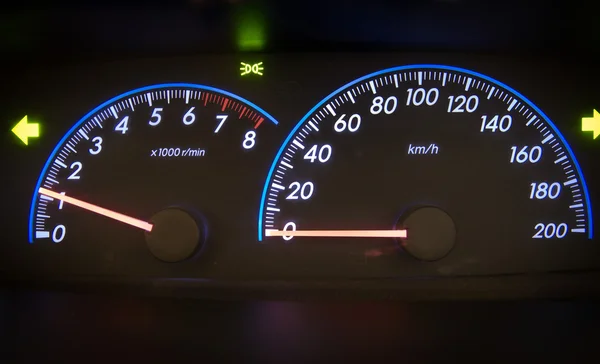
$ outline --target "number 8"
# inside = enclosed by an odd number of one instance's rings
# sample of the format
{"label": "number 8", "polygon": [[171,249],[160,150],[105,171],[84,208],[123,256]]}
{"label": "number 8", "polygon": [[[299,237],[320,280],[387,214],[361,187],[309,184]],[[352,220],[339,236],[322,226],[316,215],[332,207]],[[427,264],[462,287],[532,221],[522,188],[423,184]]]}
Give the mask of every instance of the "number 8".
{"label": "number 8", "polygon": [[243,145],[242,143],[244,149],[251,149],[255,146],[256,142],[255,137],[256,139],[256,132],[252,130],[246,133],[245,136],[243,143]]}

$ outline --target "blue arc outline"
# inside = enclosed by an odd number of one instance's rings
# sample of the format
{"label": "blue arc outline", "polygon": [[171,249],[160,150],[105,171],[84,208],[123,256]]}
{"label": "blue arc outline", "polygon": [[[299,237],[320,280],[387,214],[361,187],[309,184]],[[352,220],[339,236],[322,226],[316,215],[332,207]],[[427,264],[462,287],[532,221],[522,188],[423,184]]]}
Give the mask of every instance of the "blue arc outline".
{"label": "blue arc outline", "polygon": [[48,169],[56,154],[72,134],[86,121],[94,114],[103,109],[109,105],[129,96],[138,93],[150,90],[154,90],[164,88],[189,88],[215,92],[227,96],[253,108],[264,116],[269,120],[276,125],[278,124],[277,120],[257,105],[239,96],[224,90],[217,88],[203,85],[186,83],[165,83],[141,87],[121,94],[101,104],[89,112],[70,128],[63,137],[57,144],[47,160],[38,179],[33,195],[30,208],[29,221],[29,228],[28,235],[29,243],[33,243],[33,228],[35,204],[43,177],[45,176]]}
{"label": "blue arc outline", "polygon": [[567,142],[562,134],[548,116],[543,112],[527,98],[517,91],[507,85],[488,76],[469,70],[458,67],[442,65],[428,64],[417,64],[389,68],[369,74],[354,80],[342,86],[324,98],[309,111],[295,126],[284,141],[273,161],[264,184],[261,201],[259,209],[258,230],[258,241],[263,241],[263,220],[264,206],[268,188],[269,181],[270,181],[276,165],[286,147],[291,139],[307,119],[311,115],[324,104],[344,90],[356,84],[379,75],[399,71],[415,69],[425,69],[446,70],[458,72],[480,78],[508,91],[523,101],[533,109],[541,116],[557,135],[567,150],[569,155],[575,166],[584,192],[586,201],[588,218],[588,238],[593,239],[593,222],[591,204],[586,182],[578,162],[570,146]]}

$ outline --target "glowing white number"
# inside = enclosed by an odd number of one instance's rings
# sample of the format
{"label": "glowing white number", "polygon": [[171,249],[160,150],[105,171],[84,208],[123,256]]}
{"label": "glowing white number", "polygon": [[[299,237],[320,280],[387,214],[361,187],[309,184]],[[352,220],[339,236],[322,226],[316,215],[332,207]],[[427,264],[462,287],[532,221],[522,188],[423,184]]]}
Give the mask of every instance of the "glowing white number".
{"label": "glowing white number", "polygon": [[255,145],[256,141],[255,140],[256,136],[256,132],[252,130],[250,131],[248,131],[245,135],[243,143],[243,148],[246,149],[252,149]]}
{"label": "glowing white number", "polygon": [[311,163],[314,163],[316,159],[321,163],[325,163],[330,159],[332,152],[332,148],[330,145],[326,144],[320,147],[317,145],[313,145],[304,156],[304,160],[310,160]]}
{"label": "glowing white number", "polygon": [[71,164],[70,169],[75,169],[73,173],[67,178],[69,179],[80,179],[80,176],[78,175],[82,168],[82,163],[77,161]]}
{"label": "glowing white number", "polygon": [[353,114],[349,119],[347,123],[344,118],[347,114],[342,114],[340,118],[335,122],[334,126],[334,130],[339,133],[345,131],[346,129],[351,132],[355,132],[359,129],[361,122],[361,117],[357,114]]}
{"label": "glowing white number", "polygon": [[[296,231],[296,224],[293,222],[289,222],[287,223],[286,223],[283,230],[286,231]],[[294,237],[292,236],[283,236],[284,241],[288,241],[292,239]]]}
{"label": "glowing white number", "polygon": [[221,128],[225,122],[228,117],[228,115],[217,115],[216,118],[220,121],[215,130],[214,129],[214,133],[218,133]]}
{"label": "glowing white number", "polygon": [[[292,200],[296,200],[300,197],[302,200],[306,200],[310,198],[314,191],[314,185],[312,182],[308,182],[301,184],[298,182],[292,182],[288,188],[293,190],[285,199]],[[298,196],[298,192],[301,194]]]}
{"label": "glowing white number", "polygon": [[532,238],[539,239],[545,238],[546,239],[555,238],[561,239],[565,237],[568,231],[568,227],[566,223],[562,223],[558,225],[551,223],[547,224],[539,223],[535,225],[536,232]]}
{"label": "glowing white number", "polygon": [[[478,106],[479,100],[477,95],[472,95],[467,98],[465,95],[460,95],[455,98],[454,96],[449,96],[449,102],[447,112],[452,113],[460,113],[465,112],[465,105],[467,113],[471,113],[476,110]],[[455,101],[457,104],[455,107],[453,104]]]}
{"label": "glowing white number", "polygon": [[196,117],[194,113],[193,112],[195,108],[196,107],[191,107],[185,114],[183,118],[183,122],[185,125],[189,125],[193,124],[196,119]]}
{"label": "glowing white number", "polygon": [[422,105],[424,101],[428,106],[434,105],[437,101],[439,97],[439,91],[437,88],[433,88],[426,91],[424,88],[419,88],[415,90],[412,88],[407,89],[408,95],[406,105],[409,106],[411,105],[418,106]]}
{"label": "glowing white number", "polygon": [[127,133],[128,127],[129,116],[126,116],[119,122],[115,128],[115,131],[119,131],[123,134]]}
{"label": "glowing white number", "polygon": [[54,243],[60,243],[64,238],[66,233],[66,229],[64,225],[57,225],[54,229],[52,233],[52,239]]}
{"label": "glowing white number", "polygon": [[499,115],[494,116],[487,122],[487,115],[482,115],[482,121],[481,125],[480,132],[484,132],[486,130],[491,130],[491,132],[495,132],[498,130],[503,133],[508,131],[512,125],[512,117],[509,115],[503,115],[499,121]]}
{"label": "glowing white number", "polygon": [[384,98],[381,96],[376,96],[373,100],[370,110],[371,113],[377,115],[383,110],[385,114],[392,114],[396,110],[397,106],[397,98],[394,96],[388,97],[384,103]]}
{"label": "glowing white number", "polygon": [[[155,126],[156,126],[161,122],[162,118],[161,114],[159,113],[163,111],[163,108],[155,108],[152,113],[151,118],[150,122],[149,120],[149,125],[154,127]],[[154,120],[152,120],[152,118],[157,118]]]}
{"label": "glowing white number", "polygon": [[556,199],[559,195],[561,191],[561,183],[555,183],[549,184],[545,182],[540,183],[531,183],[530,199],[544,199],[548,198],[552,199]]}
{"label": "glowing white number", "polygon": [[94,143],[95,149],[90,148],[89,151],[90,154],[95,155],[99,154],[100,153],[102,149],[102,145],[103,139],[99,136],[92,138],[92,142]]}
{"label": "glowing white number", "polygon": [[[64,205],[64,201],[62,200],[60,200],[58,208],[60,210],[62,209]],[[65,192],[61,192],[60,194],[64,196],[65,194]]]}
{"label": "glowing white number", "polygon": [[542,148],[539,146],[535,146],[528,150],[528,145],[521,148],[514,146],[510,148],[512,152],[511,154],[510,163],[515,163],[522,164],[526,162],[536,163],[541,160],[542,154]]}

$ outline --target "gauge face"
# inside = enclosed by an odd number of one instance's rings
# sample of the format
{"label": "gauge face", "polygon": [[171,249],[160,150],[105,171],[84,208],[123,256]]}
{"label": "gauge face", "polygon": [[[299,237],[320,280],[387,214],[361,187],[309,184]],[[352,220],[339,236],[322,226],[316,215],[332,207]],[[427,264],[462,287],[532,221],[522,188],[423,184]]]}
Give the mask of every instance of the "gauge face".
{"label": "gauge face", "polygon": [[[215,209],[225,204],[226,198],[236,199],[236,188],[218,197],[216,187],[228,188],[256,150],[261,148],[261,130],[277,123],[271,116],[254,104],[228,92],[211,87],[188,84],[164,84],[135,90],[109,100],[86,115],[66,134],[49,157],[36,186],[31,208],[29,242],[65,244],[87,242],[96,240],[121,241],[136,235],[119,235],[125,229],[131,229],[143,240],[145,235],[148,246],[157,257],[167,261],[176,261],[187,257],[199,249],[208,232],[207,215],[216,214]],[[235,216],[232,210],[225,216],[212,216],[208,220]],[[170,250],[163,246],[166,241],[176,242]]]}
{"label": "gauge face", "polygon": [[511,247],[533,241],[566,241],[589,239],[593,236],[590,204],[583,175],[569,145],[548,117],[525,97],[509,87],[484,75],[458,68],[432,65],[415,65],[384,70],[358,79],[332,93],[311,110],[294,128],[281,147],[273,162],[265,183],[259,212],[258,241],[300,244],[310,241],[330,242],[351,239],[368,241],[394,238],[416,257],[427,260],[439,259],[449,253],[454,245],[503,244]]}

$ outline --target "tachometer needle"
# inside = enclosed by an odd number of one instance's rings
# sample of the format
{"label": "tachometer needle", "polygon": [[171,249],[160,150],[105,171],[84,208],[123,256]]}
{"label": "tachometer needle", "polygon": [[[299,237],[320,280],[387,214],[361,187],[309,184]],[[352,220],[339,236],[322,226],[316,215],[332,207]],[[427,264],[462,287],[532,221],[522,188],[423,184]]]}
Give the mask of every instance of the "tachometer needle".
{"label": "tachometer needle", "polygon": [[87,210],[113,219],[139,228],[149,232],[153,229],[153,225],[147,222],[116,212],[91,204],[53,191],[45,188],[39,188],[39,193],[44,195]]}
{"label": "tachometer needle", "polygon": [[304,237],[354,237],[358,238],[373,237],[390,238],[388,237],[399,238],[407,238],[407,230],[288,230],[290,231],[280,230],[268,229],[264,232],[266,237],[273,236]]}

